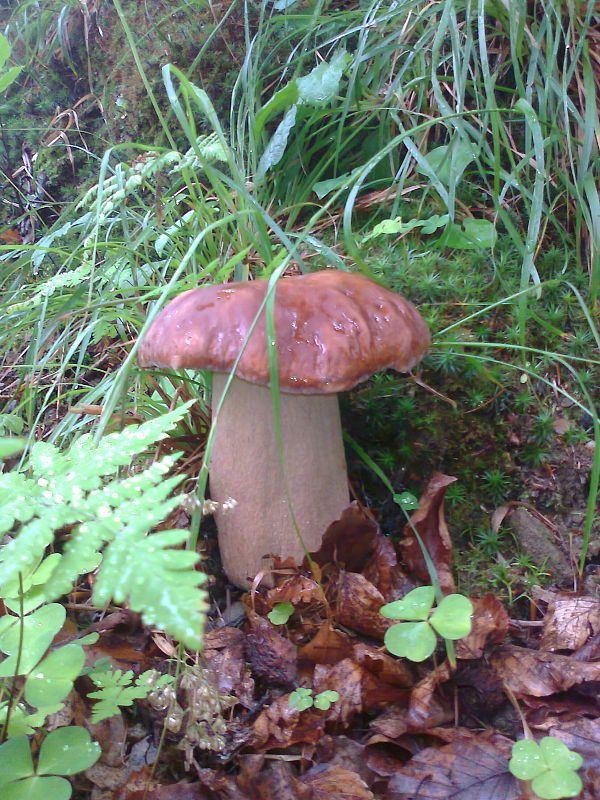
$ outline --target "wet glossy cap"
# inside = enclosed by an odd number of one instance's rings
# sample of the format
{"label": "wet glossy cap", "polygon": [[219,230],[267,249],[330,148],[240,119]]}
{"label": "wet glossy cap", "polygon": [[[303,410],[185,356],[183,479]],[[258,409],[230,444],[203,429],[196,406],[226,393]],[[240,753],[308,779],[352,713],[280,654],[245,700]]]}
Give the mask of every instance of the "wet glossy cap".
{"label": "wet glossy cap", "polygon": [[[282,279],[277,283],[275,299],[275,325],[281,391],[302,394],[336,393],[350,389],[381,369],[390,368],[403,372],[410,370],[424,355],[430,343],[429,331],[419,313],[411,303],[366,277],[336,270],[327,270]],[[138,356],[140,365],[230,372],[267,291],[268,280],[204,286],[185,292],[173,299],[156,317],[142,341]],[[237,369],[237,376],[253,383],[269,385],[269,372],[264,311],[249,339]]]}

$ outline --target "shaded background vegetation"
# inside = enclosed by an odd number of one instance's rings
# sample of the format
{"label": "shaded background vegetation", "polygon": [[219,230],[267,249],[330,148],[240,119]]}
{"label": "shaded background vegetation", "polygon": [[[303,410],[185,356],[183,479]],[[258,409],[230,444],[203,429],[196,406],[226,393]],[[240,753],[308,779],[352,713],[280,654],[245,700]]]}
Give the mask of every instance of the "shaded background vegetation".
{"label": "shaded background vegetation", "polygon": [[[502,3],[291,3],[119,2],[70,3],[45,1],[4,4],[1,20],[23,74],[1,101],[1,162],[4,182],[2,276],[3,412],[20,418],[27,436],[65,443],[89,428],[98,432],[167,409],[176,386],[182,398],[205,390],[202,377],[135,374],[131,348],[153,303],[200,281],[268,275],[285,262],[289,271],[331,266],[361,270],[416,301],[434,331],[434,345],[417,378],[378,377],[344,398],[345,428],[398,487],[418,493],[434,469],[460,478],[449,494],[449,524],[464,545],[459,564],[466,584],[494,583],[511,598],[540,578],[544,563],[514,565],[512,538],[490,531],[490,511],[507,501],[527,502],[555,515],[564,536],[597,533],[594,507],[599,465],[593,446],[598,384],[598,334],[594,324],[600,279],[598,177],[598,20],[592,3],[518,2],[510,14]],[[385,531],[397,534],[400,524],[385,488],[368,464],[348,451],[356,495],[378,510]],[[298,101],[292,84],[345,51],[344,71],[321,98]],[[205,404],[179,434],[191,479],[198,471],[208,416]],[[371,236],[378,222],[400,219],[394,232]],[[101,406],[101,423],[87,413],[68,413],[83,406]],[[296,104],[296,123],[285,130],[286,113]],[[490,556],[505,548],[506,559],[490,566]],[[278,136],[278,159],[267,148]],[[162,73],[165,63],[182,71]]]}

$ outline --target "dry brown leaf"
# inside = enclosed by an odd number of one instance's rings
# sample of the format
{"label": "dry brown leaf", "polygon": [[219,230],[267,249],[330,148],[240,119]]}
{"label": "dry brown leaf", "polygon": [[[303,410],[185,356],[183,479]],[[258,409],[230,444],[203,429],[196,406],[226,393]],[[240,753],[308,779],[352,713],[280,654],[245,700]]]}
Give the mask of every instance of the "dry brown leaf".
{"label": "dry brown leaf", "polygon": [[298,651],[298,661],[306,661],[315,664],[334,664],[352,655],[352,646],[350,637],[346,634],[333,628],[329,622],[325,621],[315,636]]}
{"label": "dry brown leaf", "polygon": [[557,594],[549,606],[544,621],[543,632],[539,646],[541,650],[551,651],[562,650],[576,650],[582,647],[589,639],[600,632],[600,603],[593,597],[561,595]]}
{"label": "dry brown leaf", "polygon": [[414,674],[411,668],[405,661],[392,656],[387,653],[364,642],[356,641],[353,647],[353,659],[367,671],[386,683],[408,689],[414,685]]}
{"label": "dry brown leaf", "polygon": [[213,674],[215,684],[220,694],[235,696],[241,704],[247,708],[252,708],[254,704],[254,682],[245,655],[245,634],[237,628],[224,628],[217,631],[212,631],[206,634],[204,641],[204,658],[207,666]]}
{"label": "dry brown leaf", "polygon": [[490,663],[499,680],[503,681],[506,686],[517,695],[531,695],[541,697],[564,691],[575,685],[583,682],[600,680],[600,663],[578,662],[571,657],[536,651],[511,645],[505,645],[498,648],[490,657]]}
{"label": "dry brown leaf", "polygon": [[448,664],[442,664],[418,683],[409,694],[407,706],[394,704],[371,722],[370,726],[374,734],[369,740],[369,744],[385,741],[393,741],[398,739],[408,732],[413,733],[422,733],[433,727],[440,725],[453,719],[453,711],[449,704],[442,701],[435,693],[437,688],[441,682],[448,680],[450,673]]}
{"label": "dry brown leaf", "polygon": [[419,506],[411,518],[411,523],[405,526],[403,539],[400,545],[403,558],[409,569],[411,576],[428,585],[431,580],[422,552],[421,547],[415,535],[413,528],[417,531],[434,564],[440,585],[445,594],[455,592],[455,586],[452,574],[452,546],[449,532],[445,520],[443,504],[446,488],[457,480],[457,478],[439,473],[434,473],[419,501]]}
{"label": "dry brown leaf", "polygon": [[[374,552],[377,535],[377,525],[362,509],[358,503],[354,502],[343,511],[340,519],[332,523],[325,532],[320,549],[311,554],[311,558],[319,565],[336,564],[351,572],[360,572]],[[304,569],[308,569],[308,564],[305,557],[303,564]]]}
{"label": "dry brown leaf", "polygon": [[303,782],[312,789],[312,800],[374,800],[374,796],[360,776],[355,772],[329,764],[321,764],[310,769],[302,778]]}
{"label": "dry brown leaf", "polygon": [[385,779],[387,785],[387,779],[398,772],[401,767],[407,762],[407,756],[401,746],[377,743],[373,744],[367,744],[367,765],[369,769],[379,779]]}
{"label": "dry brown leaf", "polygon": [[469,735],[441,748],[426,748],[411,759],[391,777],[385,800],[425,800],[431,798],[437,800],[518,800],[521,793],[517,781],[508,770],[508,762],[511,756],[512,742],[499,734],[483,735]]}
{"label": "dry brown leaf", "polygon": [[355,715],[363,710],[363,669],[351,659],[347,658],[332,666],[326,665],[317,665],[314,670],[313,681],[313,686],[315,694],[328,690],[338,691],[339,699],[326,711],[322,712],[328,722],[337,721],[347,724]]}
{"label": "dry brown leaf", "polygon": [[99,792],[116,792],[126,785],[127,778],[130,774],[130,770],[127,766],[113,767],[98,762],[85,771],[85,777],[92,782]]}
{"label": "dry brown leaf", "polygon": [[[210,769],[200,768],[197,772],[201,785],[207,789],[210,800],[256,800],[238,786],[238,782],[234,776],[222,774],[224,772]],[[204,800],[203,795],[200,795],[199,800]]]}
{"label": "dry brown leaf", "polygon": [[449,664],[444,662],[426,675],[414,688],[411,693],[406,721],[411,731],[422,731],[452,719],[454,714],[449,703],[442,700],[436,692],[441,683],[449,680],[451,674]]}
{"label": "dry brown leaf", "polygon": [[297,676],[297,651],[295,646],[278,632],[272,623],[249,610],[248,617],[250,629],[245,638],[245,647],[246,657],[250,661],[253,673],[275,685],[287,687],[295,683]]}
{"label": "dry brown leaf", "polygon": [[386,619],[380,615],[379,609],[385,604],[385,600],[380,592],[365,578],[361,574],[349,572],[341,572],[339,577],[338,584],[336,615],[340,624],[365,635],[382,640],[386,631],[394,621]]}
{"label": "dry brown leaf", "polygon": [[497,712],[506,707],[507,702],[506,693],[503,685],[485,659],[461,661],[454,677],[454,683],[457,689],[458,703],[458,709],[462,720],[468,720],[478,728],[482,722],[490,721]]}
{"label": "dry brown leaf", "polygon": [[266,597],[268,609],[271,610],[277,603],[290,602],[296,608],[303,604],[323,602],[323,594],[322,590],[314,580],[302,575],[298,574],[292,576],[279,585],[273,588],[268,591]]}
{"label": "dry brown leaf", "polygon": [[552,426],[555,432],[559,435],[564,435],[571,428],[572,424],[569,420],[563,417],[559,417],[554,419]]}
{"label": "dry brown leaf", "polygon": [[127,780],[126,784],[114,795],[115,800],[209,800],[209,795],[197,781],[193,783],[183,781],[168,785],[162,785],[134,772]]}
{"label": "dry brown leaf", "polygon": [[294,776],[288,764],[283,761],[274,761],[261,771],[249,785],[250,793],[253,799],[260,800],[312,800],[312,792],[303,782]]}
{"label": "dry brown leaf", "polygon": [[362,573],[381,593],[387,602],[391,602],[414,588],[414,583],[411,582],[398,565],[396,552],[393,542],[386,536],[378,534],[375,540],[375,549]]}
{"label": "dry brown leaf", "polygon": [[476,659],[482,656],[488,644],[492,642],[497,643],[503,641],[508,630],[509,618],[506,609],[499,599],[494,594],[488,594],[481,598],[472,599],[473,606],[472,629],[469,635],[455,643],[457,657],[461,659]]}
{"label": "dry brown leaf", "polygon": [[257,752],[265,752],[274,748],[285,748],[300,742],[315,743],[323,736],[326,717],[322,712],[305,711],[301,712],[289,707],[289,693],[273,702],[259,714],[252,726],[254,737],[251,743],[253,748]]}
{"label": "dry brown leaf", "polygon": [[315,751],[311,758],[314,765],[318,765],[326,763],[356,772],[365,782],[370,783],[373,777],[367,765],[367,759],[368,753],[365,745],[344,735],[326,735],[319,740],[315,747]]}

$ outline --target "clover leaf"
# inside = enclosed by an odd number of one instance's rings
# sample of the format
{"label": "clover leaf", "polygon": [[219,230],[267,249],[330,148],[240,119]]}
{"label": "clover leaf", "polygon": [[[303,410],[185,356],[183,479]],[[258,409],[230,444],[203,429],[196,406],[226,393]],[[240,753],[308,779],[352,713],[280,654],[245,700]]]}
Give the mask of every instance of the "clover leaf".
{"label": "clover leaf", "polygon": [[531,789],[543,800],[558,800],[576,796],[582,791],[582,781],[576,771],[582,766],[583,762],[581,755],[569,749],[564,743],[553,737],[545,737],[538,743],[532,740],[522,740],[515,743],[512,749],[512,757],[509,763],[509,770],[518,780],[531,781]]}
{"label": "clover leaf", "polygon": [[71,797],[72,789],[70,783],[64,778],[57,775],[73,775],[86,769],[96,762],[100,754],[100,747],[96,742],[92,742],[89,733],[84,728],[77,726],[68,726],[56,730],[48,734],[42,744],[39,754],[37,768],[33,764],[29,741],[25,735],[15,736],[0,746],[0,787],[3,800],[67,800]]}
{"label": "clover leaf", "polygon": [[454,640],[467,636],[471,629],[471,619],[473,608],[471,601],[462,595],[452,594],[444,597],[434,611],[435,589],[431,586],[423,586],[413,590],[400,600],[384,605],[380,610],[381,615],[390,619],[408,620],[392,626],[386,631],[384,642],[389,652],[400,657],[405,657],[417,663],[431,656],[436,646],[436,632],[445,639]]}
{"label": "clover leaf", "polygon": [[290,694],[288,701],[290,708],[300,711],[306,710],[314,706],[320,710],[328,710],[333,702],[339,701],[339,696],[338,692],[331,690],[326,690],[317,694],[313,699],[313,690],[309,688],[300,687]]}
{"label": "clover leaf", "polygon": [[314,706],[321,710],[328,710],[333,702],[339,701],[339,693],[333,690],[326,690],[315,696],[314,701]]}
{"label": "clover leaf", "polygon": [[308,688],[300,687],[295,690],[289,695],[288,702],[290,708],[302,711],[312,707],[314,703],[312,695],[312,689]]}
{"label": "clover leaf", "polygon": [[294,607],[292,603],[287,601],[275,605],[271,611],[267,615],[268,619],[275,625],[281,625],[286,623],[292,615],[294,611]]}

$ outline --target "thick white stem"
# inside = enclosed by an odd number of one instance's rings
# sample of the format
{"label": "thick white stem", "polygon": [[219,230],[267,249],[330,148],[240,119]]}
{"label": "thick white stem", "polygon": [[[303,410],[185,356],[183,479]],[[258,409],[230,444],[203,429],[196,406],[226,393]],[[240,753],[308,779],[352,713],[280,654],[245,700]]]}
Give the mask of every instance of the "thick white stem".
{"label": "thick white stem", "polygon": [[[305,552],[288,509],[290,501],[303,540],[308,551],[316,550],[328,525],[337,519],[350,501],[337,395],[297,395],[280,393],[281,428],[283,443],[283,470],[278,451],[275,421],[270,389],[234,378],[218,418],[210,464],[210,494],[220,504],[230,497],[237,501],[235,508],[216,512],[220,551],[225,572],[234,584],[246,589],[255,575],[272,562],[264,557],[269,554],[292,558],[299,564]],[[227,376],[216,372],[213,377],[213,410],[217,408]]]}

